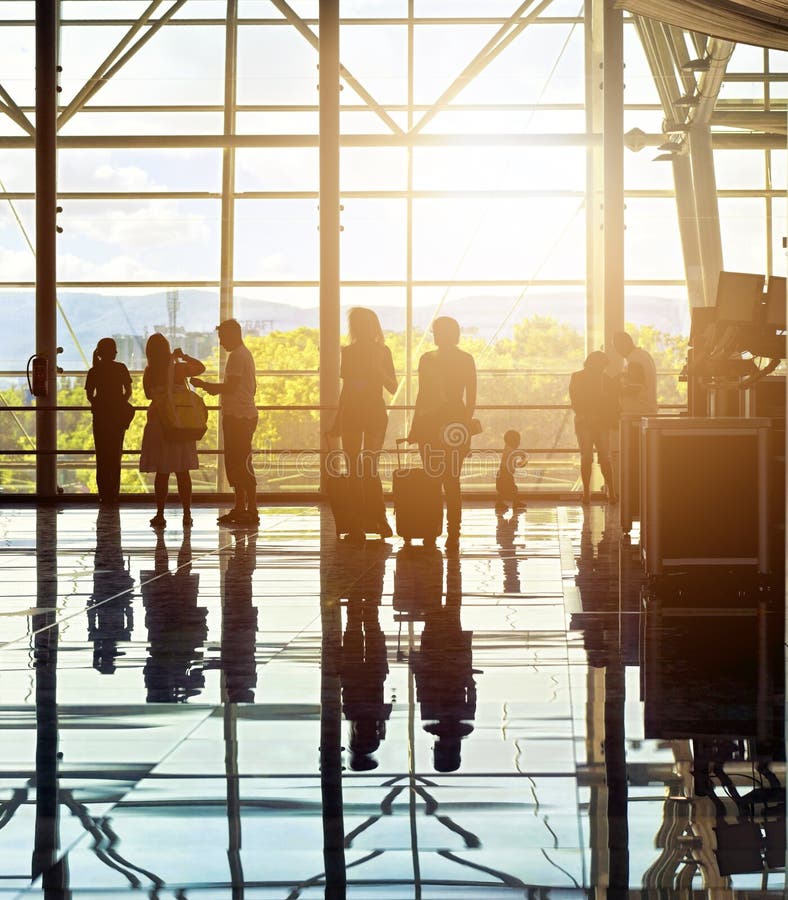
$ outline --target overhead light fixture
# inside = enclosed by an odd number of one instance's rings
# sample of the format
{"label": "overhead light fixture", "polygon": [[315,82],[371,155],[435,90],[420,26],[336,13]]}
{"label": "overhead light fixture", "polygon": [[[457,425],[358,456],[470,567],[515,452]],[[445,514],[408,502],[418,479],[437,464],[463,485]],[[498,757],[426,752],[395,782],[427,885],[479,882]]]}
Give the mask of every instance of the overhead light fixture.
{"label": "overhead light fixture", "polygon": [[683,71],[696,72],[708,71],[710,68],[710,57],[703,57],[687,61],[680,66]]}
{"label": "overhead light fixture", "polygon": [[663,153],[654,158],[652,161],[672,161],[676,158],[676,154],[672,153]]}
{"label": "overhead light fixture", "polygon": [[700,97],[694,93],[688,93],[681,96],[676,100],[674,102],[674,106],[681,107],[693,107],[698,105],[700,101]]}

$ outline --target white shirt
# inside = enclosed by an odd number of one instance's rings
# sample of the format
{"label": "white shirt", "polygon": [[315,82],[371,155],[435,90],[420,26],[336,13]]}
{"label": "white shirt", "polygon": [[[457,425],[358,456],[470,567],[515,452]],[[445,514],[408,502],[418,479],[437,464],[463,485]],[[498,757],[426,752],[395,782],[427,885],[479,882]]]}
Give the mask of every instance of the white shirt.
{"label": "white shirt", "polygon": [[229,353],[225,368],[225,382],[229,381],[231,377],[236,377],[236,389],[230,392],[222,392],[220,396],[222,409],[225,415],[240,418],[257,418],[257,411],[255,405],[256,381],[254,357],[243,343]]}
{"label": "white shirt", "polygon": [[638,385],[638,390],[631,392],[625,389],[622,393],[622,413],[629,415],[654,416],[658,414],[657,393],[657,374],[655,364],[650,354],[640,347],[635,347],[626,358],[625,379],[625,385]]}

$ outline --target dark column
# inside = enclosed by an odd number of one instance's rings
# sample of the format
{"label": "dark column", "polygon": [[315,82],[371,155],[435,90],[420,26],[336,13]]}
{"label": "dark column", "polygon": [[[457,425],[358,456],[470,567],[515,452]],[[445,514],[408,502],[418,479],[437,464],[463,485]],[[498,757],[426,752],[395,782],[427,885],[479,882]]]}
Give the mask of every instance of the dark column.
{"label": "dark column", "polygon": [[56,509],[44,508],[37,513],[36,553],[37,575],[37,613],[33,617],[35,672],[36,737],[35,777],[36,799],[35,833],[31,869],[32,879],[41,878],[46,897],[65,897],[67,874],[65,860],[59,861],[59,809],[57,671],[58,628],[56,618],[57,596],[57,566]]}
{"label": "dark column", "polygon": [[339,671],[342,646],[342,628],[340,599],[331,587],[330,571],[333,563],[332,556],[335,545],[333,522],[328,510],[324,508],[321,512],[320,564],[321,572],[321,614],[322,636],[321,662],[320,766],[324,846],[326,900],[344,900],[346,893],[346,880],[342,780],[342,722],[341,681]]}
{"label": "dark column", "polygon": [[[37,399],[37,407],[53,407],[57,400],[56,361],[56,213],[57,49],[57,3],[52,0],[36,3],[36,128],[35,137],[36,177],[36,353],[48,361],[47,396]],[[37,494],[41,497],[55,497],[57,493],[57,416],[54,410],[39,409],[36,416],[37,476]]]}

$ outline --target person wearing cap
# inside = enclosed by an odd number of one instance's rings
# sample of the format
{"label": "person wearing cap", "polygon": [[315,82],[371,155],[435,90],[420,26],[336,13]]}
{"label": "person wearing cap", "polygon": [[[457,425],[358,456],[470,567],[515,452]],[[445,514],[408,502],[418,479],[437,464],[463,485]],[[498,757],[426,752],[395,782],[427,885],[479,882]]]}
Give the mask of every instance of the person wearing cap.
{"label": "person wearing cap", "polygon": [[594,449],[596,449],[598,461],[604,480],[608,502],[615,503],[617,499],[612,471],[609,430],[616,425],[619,414],[619,394],[617,382],[606,373],[610,358],[602,351],[592,351],[585,360],[583,369],[572,374],[569,385],[570,403],[575,415],[575,430],[580,454],[581,476],[583,488],[582,501],[584,505],[590,503],[590,486]]}
{"label": "person wearing cap", "polygon": [[228,353],[223,382],[207,382],[198,378],[191,379],[192,385],[220,398],[224,447],[224,462],[227,478],[234,491],[235,501],[233,508],[218,518],[218,524],[230,526],[251,526],[260,524],[256,501],[256,480],[253,467],[252,442],[259,418],[255,403],[256,383],[256,369],[253,356],[243,341],[241,326],[234,318],[219,323],[217,329],[220,345]]}

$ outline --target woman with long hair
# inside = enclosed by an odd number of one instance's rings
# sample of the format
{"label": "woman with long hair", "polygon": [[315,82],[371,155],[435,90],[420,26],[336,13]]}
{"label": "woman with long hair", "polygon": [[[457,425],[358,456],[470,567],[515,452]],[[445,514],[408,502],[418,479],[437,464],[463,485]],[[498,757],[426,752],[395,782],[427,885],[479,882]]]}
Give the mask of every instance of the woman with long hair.
{"label": "woman with long hair", "polygon": [[96,463],[96,474],[99,502],[105,504],[117,503],[120,491],[120,480],[124,435],[133,414],[128,403],[131,396],[131,378],[127,367],[122,363],[116,361],[117,347],[114,339],[106,337],[99,340],[93,354],[92,366],[88,371],[85,383],[85,391],[91,406]]}
{"label": "woman with long hair", "polygon": [[441,480],[446,502],[447,528],[446,551],[458,553],[461,521],[461,499],[460,476],[463,463],[470,450],[472,419],[476,404],[477,380],[475,363],[471,354],[459,349],[460,327],[455,318],[439,317],[432,322],[433,339],[437,349],[422,354],[418,369],[418,389],[412,427],[408,439],[418,443],[425,471],[430,475]]}
{"label": "woman with long hair", "polygon": [[156,515],[149,521],[152,527],[157,528],[166,526],[164,514],[168,491],[170,473],[175,472],[179,497],[183,512],[183,526],[192,526],[191,507],[192,486],[190,472],[199,468],[195,439],[171,440],[166,437],[159,411],[160,406],[166,399],[172,377],[172,391],[188,390],[186,379],[203,373],[206,369],[202,362],[185,354],[179,347],[172,351],[166,336],[157,332],[150,336],[146,345],[147,365],[143,374],[143,387],[146,397],[151,400],[143,435],[139,467],[141,472],[155,473],[154,488]]}
{"label": "woman with long hair", "polygon": [[354,519],[348,538],[351,542],[363,542],[367,523],[382,537],[391,537],[392,531],[387,519],[382,487],[378,470],[378,460],[388,424],[388,416],[382,393],[383,388],[393,395],[398,387],[391,351],[385,343],[382,329],[376,313],[368,308],[354,307],[348,313],[349,344],[341,348],[340,376],[343,384],[339,404],[338,418],[333,430],[341,435],[343,450],[346,456],[350,480]]}

